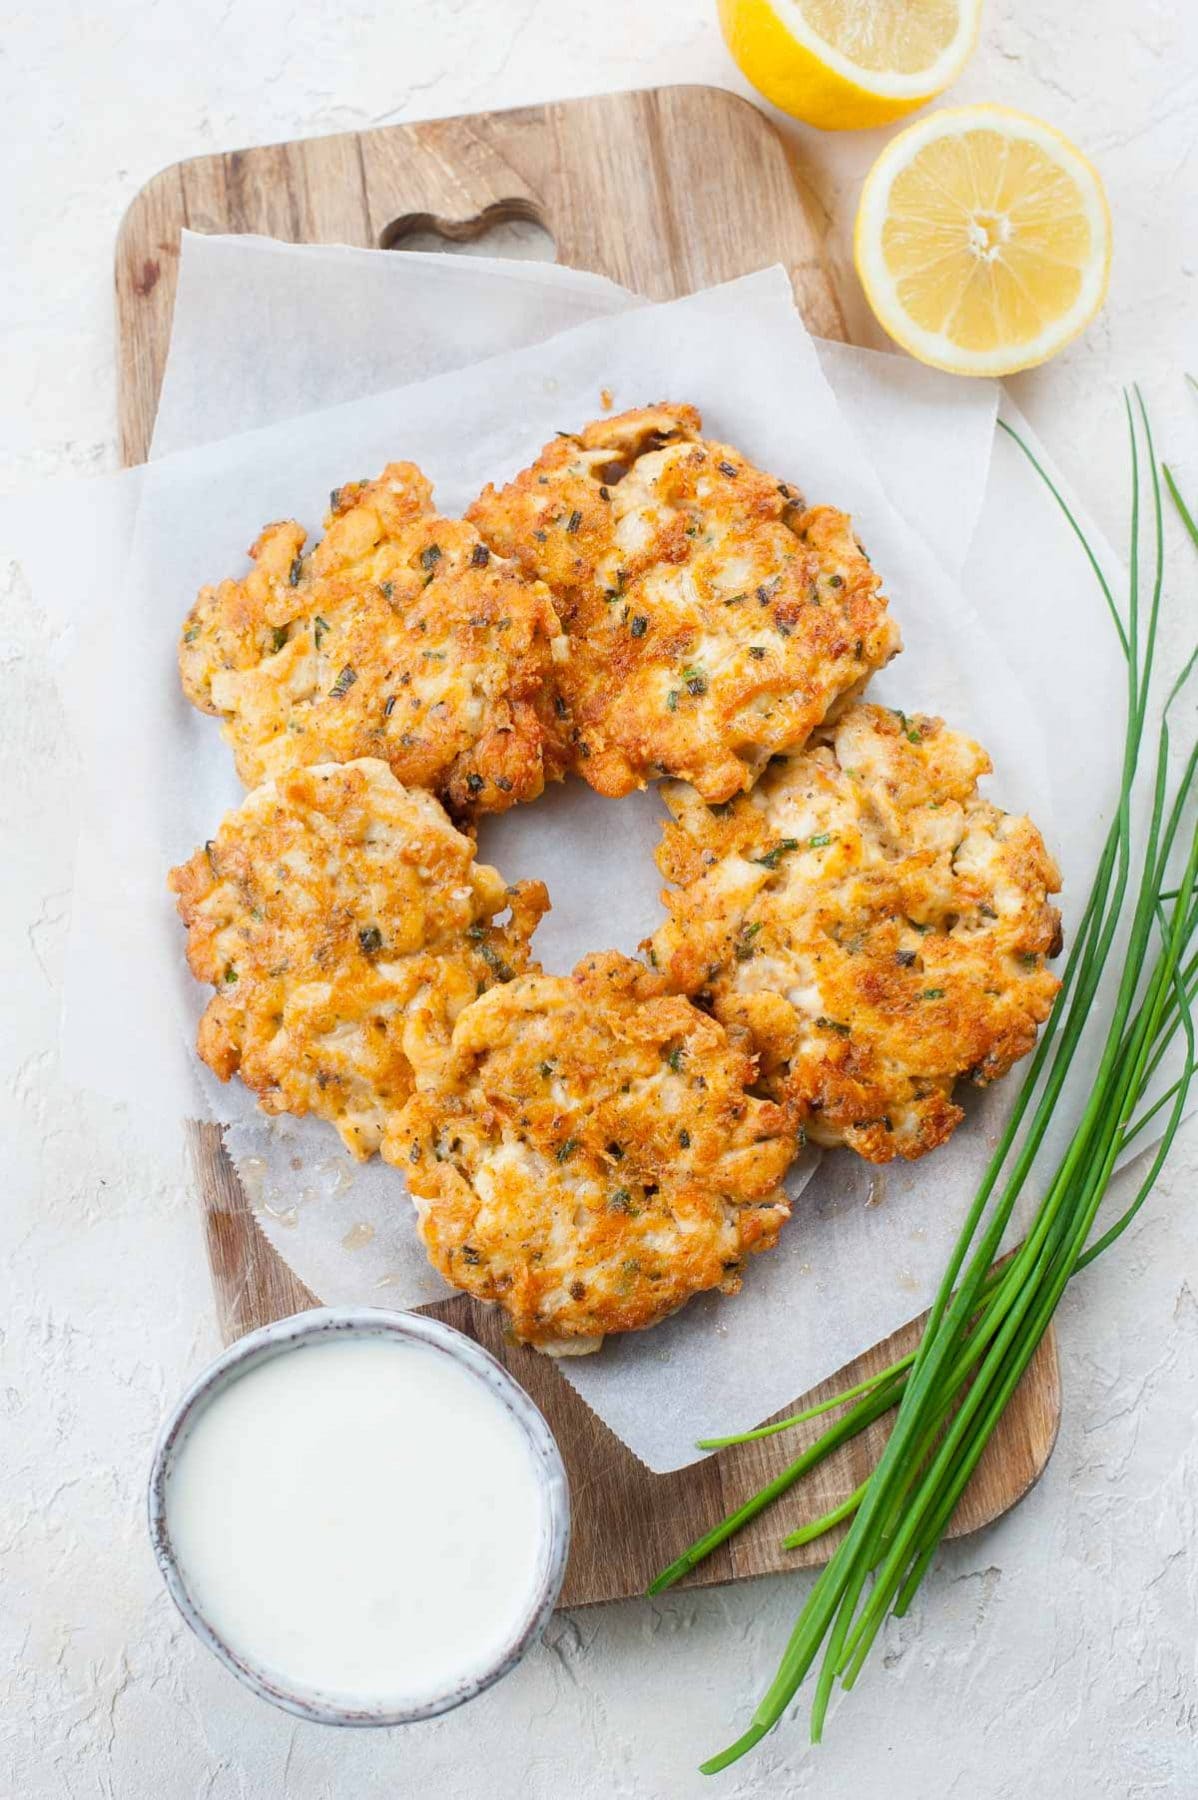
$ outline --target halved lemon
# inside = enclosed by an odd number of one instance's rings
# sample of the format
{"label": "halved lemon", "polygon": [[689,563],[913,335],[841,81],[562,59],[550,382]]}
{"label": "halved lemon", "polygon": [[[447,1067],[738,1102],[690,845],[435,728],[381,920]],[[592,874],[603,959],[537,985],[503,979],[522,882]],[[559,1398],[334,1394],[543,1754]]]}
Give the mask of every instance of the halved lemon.
{"label": "halved lemon", "polygon": [[886,147],[866,178],[857,214],[854,244],[856,265],[872,310],[889,335],[919,360],[959,374],[1001,376],[1042,363],[1080,333],[1100,310],[1109,282],[1111,235],[1109,210],[1100,176],[1076,147],[1044,122],[997,105],[942,110],[907,128]]}
{"label": "halved lemon", "polygon": [[899,119],[942,92],[960,73],[976,41],[983,0],[718,0],[721,26],[730,51],[748,80],[769,100],[802,122],[826,129],[863,129]]}

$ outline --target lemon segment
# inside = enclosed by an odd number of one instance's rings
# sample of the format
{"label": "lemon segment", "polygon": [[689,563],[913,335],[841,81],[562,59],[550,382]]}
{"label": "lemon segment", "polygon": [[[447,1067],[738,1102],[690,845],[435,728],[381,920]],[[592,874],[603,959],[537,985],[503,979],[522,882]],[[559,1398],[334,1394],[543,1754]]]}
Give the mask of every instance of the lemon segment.
{"label": "lemon segment", "polygon": [[901,118],[942,91],[956,78],[973,48],[979,28],[982,0],[718,0],[719,19],[728,47],[741,70],[757,90],[791,116],[823,129],[862,129]]}
{"label": "lemon segment", "polygon": [[1110,215],[1100,177],[1083,155],[1053,127],[999,105],[940,111],[908,128],[886,147],[865,181],[857,216],[854,242],[856,265],[871,308],[889,335],[918,359],[955,373],[1000,376],[1043,362],[1084,329],[1103,304],[1110,275]]}

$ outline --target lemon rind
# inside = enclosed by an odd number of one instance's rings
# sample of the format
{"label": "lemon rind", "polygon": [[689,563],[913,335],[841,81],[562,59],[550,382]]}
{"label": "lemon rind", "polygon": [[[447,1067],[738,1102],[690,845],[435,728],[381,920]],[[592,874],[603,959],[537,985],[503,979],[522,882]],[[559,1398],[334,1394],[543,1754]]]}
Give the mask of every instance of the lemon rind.
{"label": "lemon rind", "polygon": [[853,62],[812,28],[803,17],[799,0],[765,0],[780,26],[798,45],[849,86],[879,100],[893,100],[917,105],[941,92],[955,80],[975,47],[981,23],[982,0],[958,0],[959,20],[957,34],[935,62],[908,75],[869,70]]}

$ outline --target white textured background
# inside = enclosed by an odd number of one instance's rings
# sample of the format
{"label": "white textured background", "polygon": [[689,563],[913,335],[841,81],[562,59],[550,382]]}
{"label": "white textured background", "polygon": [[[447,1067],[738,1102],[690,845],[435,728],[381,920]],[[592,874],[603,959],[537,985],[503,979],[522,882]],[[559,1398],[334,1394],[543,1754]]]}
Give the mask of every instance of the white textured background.
{"label": "white textured background", "polygon": [[[36,624],[19,605],[0,559],[0,726],[3,748],[0,1271],[0,1683],[0,1794],[141,1800],[348,1797],[647,1800],[706,1791],[744,1796],[1119,1800],[1198,1793],[1198,1432],[1198,1216],[1193,1205],[1198,1136],[1193,1130],[1138,1228],[1068,1296],[1061,1318],[1066,1413],[1059,1446],[1042,1485],[1008,1521],[946,1553],[911,1618],[894,1631],[815,1752],[798,1717],[720,1783],[704,1784],[692,1767],[743,1723],[781,1647],[807,1582],[800,1577],[562,1617],[520,1672],[462,1714],[399,1734],[339,1734],[294,1723],[244,1694],[184,1633],[161,1590],[145,1544],[141,1487],[156,1421],[186,1376],[218,1348],[198,1224],[178,1160],[152,1152],[113,1110],[67,1095],[56,1071],[55,1032],[76,807],[69,718],[51,684]],[[0,37],[0,489],[117,466],[110,259],[120,213],[147,177],[178,157],[256,142],[656,82],[740,83],[720,44],[708,0],[390,0],[107,1],[9,0]],[[1116,222],[1112,301],[1083,342],[1014,391],[1091,508],[1110,520],[1124,493],[1115,403],[1120,381],[1143,381],[1164,443],[1198,490],[1198,452],[1180,369],[1198,370],[1198,10],[1181,0],[989,0],[980,50],[952,98],[1001,100],[1045,115],[1080,141],[1103,168]],[[822,138],[803,132],[795,139],[843,270],[854,194],[881,136]]]}

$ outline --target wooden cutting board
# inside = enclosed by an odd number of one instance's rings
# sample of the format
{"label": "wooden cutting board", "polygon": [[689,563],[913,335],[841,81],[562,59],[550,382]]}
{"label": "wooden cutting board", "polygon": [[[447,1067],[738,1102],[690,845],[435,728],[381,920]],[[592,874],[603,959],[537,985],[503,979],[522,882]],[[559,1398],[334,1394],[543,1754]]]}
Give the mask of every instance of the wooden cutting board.
{"label": "wooden cutting board", "polygon": [[[814,333],[842,339],[847,335],[812,209],[781,138],[753,106],[721,90],[678,86],[288,143],[200,158],[165,169],[140,192],[123,222],[116,257],[122,446],[126,464],[146,457],[169,338],[181,231],[255,232],[290,241],[395,248],[416,231],[467,241],[503,219],[535,220],[552,234],[560,262],[602,273],[654,299],[669,299],[780,261],[791,275],[802,316]],[[672,1476],[653,1476],[588,1409],[545,1357],[503,1343],[493,1312],[463,1297],[428,1309],[482,1341],[532,1394],[552,1425],[570,1472],[575,1535],[562,1603],[573,1605],[634,1595],[691,1540],[775,1475],[816,1433],[817,1425],[725,1452]],[[261,1234],[214,1125],[189,1128],[220,1315],[226,1339],[320,1301],[285,1268]],[[1030,1489],[1052,1454],[1060,1412],[1059,1365],[1051,1333],[1031,1365],[957,1512],[954,1535],[996,1519]],[[881,1423],[829,1460],[691,1578],[709,1584],[820,1562],[834,1537],[785,1553],[779,1538],[848,1495],[862,1480],[884,1440]],[[917,1341],[915,1323],[860,1357],[795,1406],[826,1396],[893,1361]]]}

